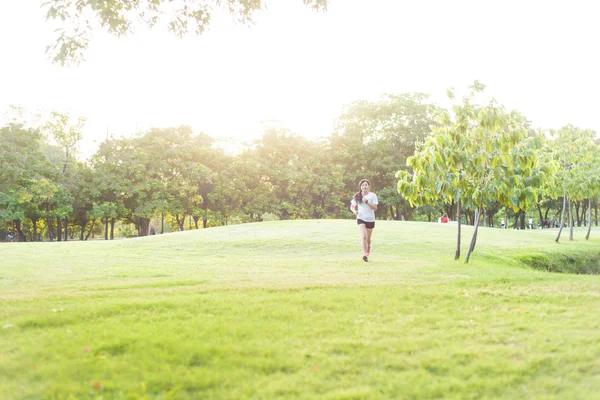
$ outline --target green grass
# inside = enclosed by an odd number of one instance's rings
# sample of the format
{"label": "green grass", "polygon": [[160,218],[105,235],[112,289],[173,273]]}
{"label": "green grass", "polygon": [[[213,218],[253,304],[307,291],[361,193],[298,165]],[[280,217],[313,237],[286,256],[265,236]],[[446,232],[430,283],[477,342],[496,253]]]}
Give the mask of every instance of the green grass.
{"label": "green grass", "polygon": [[[553,242],[556,230],[519,231],[481,228],[475,253],[468,265],[453,260],[456,227],[451,225],[379,221],[374,232],[371,263],[362,262],[357,227],[353,221],[283,221],[225,227],[128,240],[57,243],[0,244],[0,399],[112,399],[287,398],[360,399],[499,398],[580,399],[599,398],[600,375],[600,276],[547,272],[559,265],[586,265],[561,272],[595,272],[600,252],[600,230],[594,228],[590,241],[584,241],[585,229],[576,229],[574,241]],[[463,253],[473,228],[464,226]]]}

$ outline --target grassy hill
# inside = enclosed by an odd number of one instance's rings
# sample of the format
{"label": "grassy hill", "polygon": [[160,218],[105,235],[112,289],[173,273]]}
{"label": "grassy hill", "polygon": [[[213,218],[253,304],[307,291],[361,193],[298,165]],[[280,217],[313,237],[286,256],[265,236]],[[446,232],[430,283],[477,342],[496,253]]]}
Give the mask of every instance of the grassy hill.
{"label": "grassy hill", "polygon": [[[468,265],[453,260],[456,232],[455,225],[378,221],[373,236],[371,263],[362,262],[358,231],[353,221],[322,220],[269,222],[192,231],[127,240],[56,243],[0,244],[0,399],[135,398],[191,399],[202,398],[518,398],[594,398],[600,391],[600,276],[552,273],[543,270],[597,265],[600,254],[600,230],[594,228],[590,241],[584,241],[585,229],[577,229],[572,243],[565,231],[560,243],[553,242],[557,230],[519,231],[481,228],[475,252]],[[463,227],[463,255],[473,228]]]}

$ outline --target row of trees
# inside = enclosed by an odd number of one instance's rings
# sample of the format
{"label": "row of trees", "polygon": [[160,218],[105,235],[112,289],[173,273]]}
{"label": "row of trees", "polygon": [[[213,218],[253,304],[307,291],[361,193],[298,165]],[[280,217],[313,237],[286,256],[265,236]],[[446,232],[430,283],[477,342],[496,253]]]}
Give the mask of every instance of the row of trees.
{"label": "row of trees", "polygon": [[[562,209],[561,198],[568,198],[574,206],[577,224],[591,224],[591,211],[595,208],[597,224],[597,174],[590,173],[598,163],[592,133],[569,126],[556,132],[550,137],[531,131],[526,120],[516,112],[508,112],[494,102],[484,106],[473,105],[469,97],[449,112],[430,103],[427,94],[384,95],[376,102],[359,101],[348,105],[338,119],[333,134],[317,143],[277,127],[266,128],[262,138],[236,153],[223,150],[223,144],[204,134],[194,134],[189,127],[152,129],[135,137],[105,140],[89,160],[82,162],[75,157],[84,121],[70,119],[68,115],[53,113],[45,123],[37,124],[20,117],[0,129],[0,236],[12,229],[19,241],[85,239],[101,231],[106,239],[115,238],[115,225],[133,225],[138,236],[148,235],[151,220],[158,221],[157,232],[203,228],[231,223],[261,221],[266,216],[279,219],[350,218],[348,206],[360,178],[369,177],[381,202],[377,213],[379,219],[434,220],[444,210],[456,220],[478,225],[481,215],[485,224],[493,224],[499,217],[514,218],[525,229],[525,212],[538,212],[540,222],[556,216]],[[581,217],[587,211],[588,221]]]}
{"label": "row of trees", "polygon": [[[461,211],[463,207],[474,211],[474,232],[465,259],[466,263],[475,247],[480,219],[485,209],[494,213],[500,208],[511,209],[521,218],[521,227],[525,228],[525,213],[537,206],[540,221],[544,221],[541,210],[541,204],[548,199],[562,198],[560,225],[556,241],[559,240],[565,221],[565,210],[568,204],[570,239],[573,240],[573,201],[588,211],[588,227],[592,225],[592,201],[597,206],[597,200],[600,189],[600,148],[594,140],[596,134],[589,130],[582,130],[573,126],[566,126],[557,131],[537,132],[531,130],[527,120],[517,112],[509,112],[493,100],[484,105],[473,104],[473,98],[485,88],[476,81],[469,96],[453,106],[452,111],[443,111],[427,140],[417,146],[415,154],[407,160],[411,170],[398,171],[398,190],[414,205],[434,204],[439,201],[445,204],[456,205],[456,215],[459,222],[455,258],[460,258],[460,231]],[[450,90],[449,97],[454,100],[454,95]],[[588,228],[586,240],[591,232]],[[578,218],[581,225],[578,206]]]}
{"label": "row of trees", "polygon": [[93,156],[84,162],[76,161],[75,150],[80,139],[84,120],[72,121],[68,115],[53,113],[47,122],[39,125],[20,117],[0,129],[0,163],[2,167],[0,178],[0,217],[2,234],[12,228],[19,240],[62,240],[76,236],[83,241],[102,225],[105,238],[114,238],[117,223],[134,224],[139,235],[146,235],[151,219],[160,218],[159,232],[165,231],[164,221],[173,221],[175,226],[168,226],[169,230],[185,230],[184,220],[193,221],[194,228],[238,222],[260,221],[266,216],[284,219],[313,218],[342,218],[352,216],[347,209],[360,177],[369,177],[383,200],[379,213],[382,218],[410,219],[413,209],[396,193],[394,172],[413,153],[415,141],[424,139],[429,133],[437,109],[424,94],[384,95],[379,102],[360,101],[349,105],[339,118],[331,136],[317,143],[277,127],[267,128],[261,138],[235,154],[221,149],[223,145],[205,134],[194,134],[189,127],[154,129],[132,138],[112,139],[104,141]]}

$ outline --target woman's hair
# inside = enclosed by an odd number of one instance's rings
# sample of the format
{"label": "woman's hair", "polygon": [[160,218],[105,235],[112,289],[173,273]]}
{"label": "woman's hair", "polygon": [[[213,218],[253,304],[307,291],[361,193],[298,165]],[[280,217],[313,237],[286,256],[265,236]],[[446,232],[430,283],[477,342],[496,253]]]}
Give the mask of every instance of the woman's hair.
{"label": "woman's hair", "polygon": [[371,184],[370,183],[367,179],[361,179],[358,185],[358,192],[354,195],[354,199],[357,204],[360,204],[362,201],[363,196],[361,187],[364,182],[368,183],[370,188]]}
{"label": "woman's hair", "polygon": [[443,213],[442,218],[448,218],[448,217],[447,213]]}

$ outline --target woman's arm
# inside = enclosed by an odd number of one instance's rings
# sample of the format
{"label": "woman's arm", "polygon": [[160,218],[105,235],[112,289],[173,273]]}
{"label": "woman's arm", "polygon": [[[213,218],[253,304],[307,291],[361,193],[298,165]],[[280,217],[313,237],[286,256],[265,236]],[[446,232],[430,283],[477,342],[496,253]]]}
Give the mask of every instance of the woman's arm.
{"label": "woman's arm", "polygon": [[376,211],[378,206],[377,204],[374,205],[369,203],[367,199],[364,199],[364,203],[370,208],[374,211]]}

